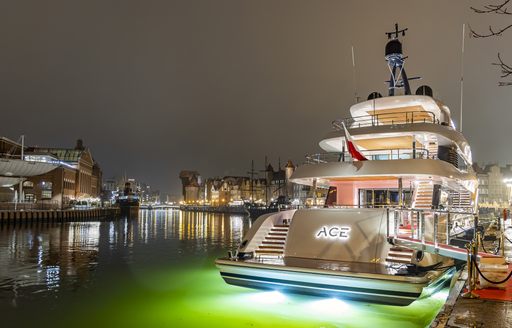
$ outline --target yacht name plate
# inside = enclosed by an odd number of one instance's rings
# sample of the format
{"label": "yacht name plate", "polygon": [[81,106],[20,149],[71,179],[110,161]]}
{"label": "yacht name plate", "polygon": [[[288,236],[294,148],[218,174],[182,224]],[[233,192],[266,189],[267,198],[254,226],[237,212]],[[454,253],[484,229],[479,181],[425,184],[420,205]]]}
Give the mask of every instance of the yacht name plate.
{"label": "yacht name plate", "polygon": [[321,238],[328,239],[341,240],[345,240],[349,239],[350,233],[350,227],[344,226],[322,226],[316,233],[316,237],[317,239]]}

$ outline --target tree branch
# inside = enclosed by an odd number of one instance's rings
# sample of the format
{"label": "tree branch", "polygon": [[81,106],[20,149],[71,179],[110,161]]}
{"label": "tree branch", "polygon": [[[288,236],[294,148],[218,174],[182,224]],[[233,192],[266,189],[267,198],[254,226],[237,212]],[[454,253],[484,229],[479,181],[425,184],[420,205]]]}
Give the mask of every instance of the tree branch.
{"label": "tree branch", "polygon": [[[512,0],[501,0],[501,3],[497,4],[492,4],[484,5],[482,9],[473,7],[469,7],[476,13],[483,14],[512,15],[512,12],[509,11],[508,6]],[[489,33],[478,33],[474,30],[470,26],[471,36],[477,38],[485,38],[497,36],[502,36],[503,33],[509,29],[512,28],[512,24],[504,27],[496,30],[490,25],[488,29]],[[500,53],[498,53],[498,62],[492,63],[492,65],[497,66],[501,69],[501,78],[509,78],[512,74],[512,66],[505,64],[502,59]],[[503,81],[498,83],[499,86],[507,86],[512,85],[512,82],[505,82]]]}
{"label": "tree branch", "polygon": [[495,5],[491,4],[482,6],[485,9],[474,8],[476,7],[470,7],[475,13],[484,14],[493,13],[495,14],[512,15],[512,13],[508,11],[507,5],[508,5],[511,0],[506,0],[499,4]]}
{"label": "tree branch", "polygon": [[512,66],[505,64],[502,59],[500,53],[498,53],[498,58],[499,62],[497,63],[493,63],[491,64],[500,67],[502,75],[500,76],[503,78],[507,77],[511,75],[512,75]]}
{"label": "tree branch", "polygon": [[509,29],[512,28],[512,24],[509,25],[496,31],[494,29],[492,26],[489,26],[489,33],[486,34],[478,33],[474,30],[473,30],[470,25],[471,36],[477,38],[484,38],[497,36],[501,36],[503,33],[504,32]]}

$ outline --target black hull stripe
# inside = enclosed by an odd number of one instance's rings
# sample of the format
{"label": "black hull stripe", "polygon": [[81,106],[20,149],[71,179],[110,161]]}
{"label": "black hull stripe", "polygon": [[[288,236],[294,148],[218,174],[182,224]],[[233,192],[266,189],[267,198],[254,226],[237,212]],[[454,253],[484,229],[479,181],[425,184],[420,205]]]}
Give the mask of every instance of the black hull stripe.
{"label": "black hull stripe", "polygon": [[354,287],[330,285],[298,281],[269,278],[254,276],[242,275],[233,273],[221,272],[222,277],[229,278],[241,279],[264,282],[277,284],[290,285],[290,284],[300,286],[330,290],[342,292],[362,293],[369,294],[378,294],[382,295],[403,297],[414,298],[418,298],[422,293],[408,292],[394,291],[390,290],[374,289]]}

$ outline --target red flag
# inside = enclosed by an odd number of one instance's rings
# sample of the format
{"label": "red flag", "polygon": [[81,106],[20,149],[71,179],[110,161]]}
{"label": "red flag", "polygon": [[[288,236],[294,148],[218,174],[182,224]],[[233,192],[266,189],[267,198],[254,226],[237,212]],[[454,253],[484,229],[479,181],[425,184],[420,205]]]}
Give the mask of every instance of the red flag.
{"label": "red flag", "polygon": [[351,136],[345,126],[344,122],[342,122],[345,134],[345,138],[348,150],[353,159],[360,161],[368,160],[360,151],[357,146],[353,141]]}

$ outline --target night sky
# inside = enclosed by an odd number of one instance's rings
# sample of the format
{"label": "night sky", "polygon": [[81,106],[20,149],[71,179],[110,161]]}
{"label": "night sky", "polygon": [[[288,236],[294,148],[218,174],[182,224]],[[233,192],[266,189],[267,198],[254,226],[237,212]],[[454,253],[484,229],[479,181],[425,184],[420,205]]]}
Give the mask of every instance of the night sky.
{"label": "night sky", "polygon": [[[413,91],[421,84],[431,85],[435,95],[450,107],[457,126],[460,106],[461,36],[463,22],[483,32],[489,24],[502,26],[512,22],[512,16],[475,15],[469,7],[486,1],[290,1],[194,0],[175,1],[97,0],[0,0],[0,101],[2,128],[0,134],[15,140],[23,133],[29,145],[73,147],[77,138],[82,138],[104,170],[104,178],[126,174],[165,192],[178,194],[180,190],[179,172],[183,169],[197,169],[203,176],[246,175],[253,158],[257,169],[262,169],[265,155],[277,166],[277,158],[301,163],[305,153],[319,152],[318,142],[331,128],[332,119],[347,117],[354,98],[354,85],[352,76],[351,45],[355,46],[357,91],[363,99],[373,90],[385,94],[388,75],[384,59],[385,32],[393,29],[395,21],[409,29],[404,42],[404,53],[409,56],[406,67],[409,76],[423,76],[423,81],[411,83]],[[472,146],[475,160],[482,162],[511,162],[512,87],[498,87],[499,70],[491,65],[500,50],[505,61],[512,63],[512,36],[512,31],[496,39],[466,39],[463,131]]]}

